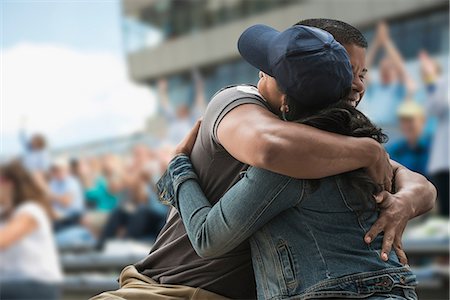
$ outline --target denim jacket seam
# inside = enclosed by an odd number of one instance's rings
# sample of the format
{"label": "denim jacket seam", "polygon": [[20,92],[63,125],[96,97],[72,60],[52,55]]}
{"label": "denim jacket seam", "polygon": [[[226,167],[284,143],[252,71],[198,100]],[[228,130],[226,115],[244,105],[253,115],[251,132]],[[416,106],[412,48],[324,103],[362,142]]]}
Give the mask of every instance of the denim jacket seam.
{"label": "denim jacket seam", "polygon": [[330,278],[330,272],[327,264],[325,258],[324,258],[319,246],[316,238],[314,234],[309,226],[307,222],[304,223],[307,229],[314,241],[314,243],[316,247],[322,261],[324,265],[326,270],[326,274],[327,278]]}
{"label": "denim jacket seam", "polygon": [[398,267],[394,268],[386,269],[376,271],[372,271],[349,275],[339,278],[333,278],[327,279],[312,286],[311,286],[303,292],[306,293],[314,292],[315,289],[322,288],[328,285],[333,284],[337,284],[348,283],[363,279],[381,276],[388,274],[397,273],[411,273],[410,269],[406,267]]}
{"label": "denim jacket seam", "polygon": [[296,203],[296,205],[299,205],[304,199],[306,186],[306,182],[305,180],[301,180],[301,185],[300,183],[301,189],[301,191],[298,199]]}
{"label": "denim jacket seam", "polygon": [[[340,195],[342,199],[345,204],[345,206],[349,209],[356,215],[356,213],[355,211],[349,204],[346,197],[343,192],[340,185],[340,181],[337,177],[335,180],[335,182],[337,187],[339,191]],[[367,230],[363,224],[362,224],[360,219],[358,215],[357,217],[358,223],[364,234],[368,231]]]}
{"label": "denim jacket seam", "polygon": [[[247,227],[249,227],[253,226],[256,221],[260,218],[262,213],[266,210],[268,206],[272,204],[279,194],[284,191],[284,190],[293,179],[289,178],[285,183],[281,184],[282,186],[275,195],[271,197],[270,201],[259,207],[258,208],[258,214],[251,219],[250,219],[248,225],[247,223]],[[240,239],[244,233],[244,231],[240,231],[231,237],[230,240],[224,247],[227,247],[231,242],[232,244],[233,240]]]}

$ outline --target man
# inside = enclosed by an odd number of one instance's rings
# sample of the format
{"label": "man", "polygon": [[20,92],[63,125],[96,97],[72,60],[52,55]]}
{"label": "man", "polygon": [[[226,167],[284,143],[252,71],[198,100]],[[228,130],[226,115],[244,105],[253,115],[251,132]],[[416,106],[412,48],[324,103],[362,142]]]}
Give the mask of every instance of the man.
{"label": "man", "polygon": [[57,215],[57,219],[54,224],[55,231],[59,231],[72,226],[78,225],[84,211],[84,200],[81,186],[77,179],[72,176],[69,172],[69,164],[67,160],[63,158],[58,158],[53,163],[51,169],[51,178],[49,184],[50,199],[52,203],[53,208]]}
{"label": "man", "polygon": [[[209,106],[204,118],[215,119],[200,128],[198,139],[204,141],[195,144],[191,157],[203,188],[207,193],[208,198],[218,200],[223,193],[239,179],[240,172],[246,169],[245,163],[289,176],[308,179],[324,177],[364,167],[378,183],[390,188],[390,167],[380,146],[372,140],[339,136],[296,123],[281,121],[277,114],[288,116],[296,107],[273,86],[276,82],[260,73],[262,83],[267,88],[263,95],[267,103],[249,87],[239,87],[233,90],[227,89],[217,94],[224,101],[214,101],[215,107]],[[226,255],[211,259],[200,258],[193,249],[178,213],[172,209],[166,223],[149,255],[134,266],[128,266],[121,274],[121,289],[100,295],[97,299],[116,297],[125,299],[151,297],[156,300],[180,296],[171,291],[184,289],[183,299],[216,299],[221,295],[230,298],[247,299],[256,297],[254,276],[251,264],[251,254],[247,241]],[[423,178],[394,163],[398,193],[383,192],[378,198],[387,204],[378,221],[366,235],[365,241],[369,242],[383,230],[386,236],[382,252],[389,252],[393,243],[398,254],[405,263],[406,259],[401,248],[401,235],[409,219],[430,209],[435,197],[435,188]],[[345,23],[333,20],[316,19],[303,21],[300,25],[317,27],[330,32],[346,49],[350,57],[354,75],[349,101],[355,105],[360,102],[365,90],[363,79],[367,71],[365,67],[365,50],[367,43],[359,31]],[[199,296],[200,291],[209,293]]]}
{"label": "man", "polygon": [[400,105],[397,113],[402,137],[401,139],[387,146],[387,150],[391,158],[413,171],[425,175],[427,174],[427,167],[429,156],[431,140],[429,135],[424,132],[425,123],[426,123],[425,113],[420,105],[412,101],[406,101]]}

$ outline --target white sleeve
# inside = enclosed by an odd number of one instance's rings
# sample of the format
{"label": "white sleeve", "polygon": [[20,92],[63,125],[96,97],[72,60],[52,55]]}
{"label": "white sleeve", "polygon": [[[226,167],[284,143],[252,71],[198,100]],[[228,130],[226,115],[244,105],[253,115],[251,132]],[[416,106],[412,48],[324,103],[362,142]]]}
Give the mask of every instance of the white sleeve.
{"label": "white sleeve", "polygon": [[39,227],[41,227],[45,224],[49,222],[47,214],[41,206],[42,205],[40,205],[34,202],[28,201],[26,203],[22,204],[18,207],[14,213],[14,217],[15,216],[22,214],[26,214],[32,217],[37,223]]}

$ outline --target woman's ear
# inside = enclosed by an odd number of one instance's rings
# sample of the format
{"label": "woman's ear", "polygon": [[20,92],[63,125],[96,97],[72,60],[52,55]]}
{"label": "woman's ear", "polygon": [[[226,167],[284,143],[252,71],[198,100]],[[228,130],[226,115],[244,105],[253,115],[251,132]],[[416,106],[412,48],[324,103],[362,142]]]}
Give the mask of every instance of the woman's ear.
{"label": "woman's ear", "polygon": [[281,112],[287,113],[288,112],[289,112],[288,98],[286,94],[282,94],[281,102],[281,106],[280,108]]}

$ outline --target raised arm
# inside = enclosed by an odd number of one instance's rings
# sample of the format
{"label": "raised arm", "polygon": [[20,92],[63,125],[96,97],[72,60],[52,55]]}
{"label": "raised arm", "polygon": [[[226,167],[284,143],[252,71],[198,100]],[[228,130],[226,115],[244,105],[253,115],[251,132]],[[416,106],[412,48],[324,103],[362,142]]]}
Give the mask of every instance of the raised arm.
{"label": "raised arm", "polygon": [[370,138],[357,138],[339,135],[319,130],[309,126],[296,123],[283,121],[269,111],[256,105],[246,104],[237,107],[227,114],[218,125],[217,134],[220,143],[230,154],[240,161],[253,166],[266,169],[274,172],[296,178],[311,179],[321,178],[361,168],[368,168],[369,173],[374,180],[383,185],[389,190],[392,178],[392,170],[384,150],[377,142]]}
{"label": "raised arm", "polygon": [[184,155],[178,155],[170,163],[167,171],[158,184],[158,188],[164,199],[168,199],[168,203],[177,208],[185,226],[190,241],[198,255],[202,257],[212,257],[225,254],[239,245],[274,217],[283,211],[296,205],[301,199],[303,193],[302,182],[297,180],[261,169],[250,168],[242,179],[235,184],[213,207],[208,200],[201,189],[188,156]]}
{"label": "raised arm", "polygon": [[416,83],[406,70],[405,63],[402,56],[389,35],[388,26],[385,22],[381,22],[378,26],[378,30],[381,42],[387,54],[392,61],[400,76],[400,78],[406,87],[407,95],[410,96],[415,92],[416,88]]}

